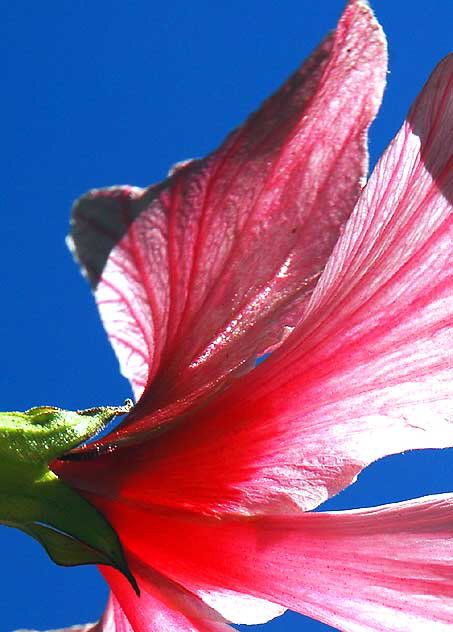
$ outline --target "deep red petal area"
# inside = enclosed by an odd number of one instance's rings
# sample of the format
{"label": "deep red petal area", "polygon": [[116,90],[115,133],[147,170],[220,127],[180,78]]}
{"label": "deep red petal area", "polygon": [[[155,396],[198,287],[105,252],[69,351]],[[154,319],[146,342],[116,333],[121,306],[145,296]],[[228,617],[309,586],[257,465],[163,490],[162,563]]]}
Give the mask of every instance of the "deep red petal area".
{"label": "deep red petal area", "polygon": [[[297,516],[241,518],[235,520],[204,517],[182,512],[172,514],[103,501],[99,505],[122,535],[127,547],[143,560],[195,593],[221,593],[229,590],[274,600],[292,609],[349,632],[408,632],[414,630],[428,632],[447,632],[453,623],[453,558],[451,547],[453,532],[453,495],[446,494],[374,508],[330,513],[310,513]],[[136,598],[129,586],[123,600]]]}
{"label": "deep red petal area", "polygon": [[366,131],[380,103],[386,72],[386,44],[381,30],[365,3],[351,0],[334,34],[325,40],[298,72],[212,155],[177,169],[169,181],[143,191],[128,186],[92,192],[80,200],[73,211],[73,238],[78,258],[93,282],[102,317],[125,374],[132,382],[136,395],[153,382],[118,434],[113,432],[108,441],[153,427],[185,410],[199,397],[214,393],[233,371],[250,368],[257,356],[279,343],[300,318],[314,286],[337,239],[341,227],[357,200],[367,168]]}

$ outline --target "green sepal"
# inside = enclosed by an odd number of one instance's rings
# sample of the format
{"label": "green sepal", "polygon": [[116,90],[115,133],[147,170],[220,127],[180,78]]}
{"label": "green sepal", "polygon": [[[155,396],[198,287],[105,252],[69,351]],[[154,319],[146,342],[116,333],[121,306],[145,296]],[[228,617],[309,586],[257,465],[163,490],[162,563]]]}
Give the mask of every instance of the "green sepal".
{"label": "green sepal", "polygon": [[98,432],[116,416],[129,412],[132,405],[131,400],[127,400],[122,407],[100,407],[77,411],[70,411],[48,406],[35,407],[25,412],[0,412],[0,458],[20,462],[47,464],[64,453],[80,444]]}
{"label": "green sepal", "polygon": [[130,405],[128,401],[124,407],[107,407],[75,412],[48,407],[37,407],[23,413],[0,413],[0,523],[23,531],[41,543],[53,561],[64,566],[84,564],[106,564],[114,567],[124,574],[138,593],[138,587],[128,568],[120,542],[114,530],[100,512],[86,500],[62,482],[48,467],[48,463],[93,435],[115,416],[129,411]]}

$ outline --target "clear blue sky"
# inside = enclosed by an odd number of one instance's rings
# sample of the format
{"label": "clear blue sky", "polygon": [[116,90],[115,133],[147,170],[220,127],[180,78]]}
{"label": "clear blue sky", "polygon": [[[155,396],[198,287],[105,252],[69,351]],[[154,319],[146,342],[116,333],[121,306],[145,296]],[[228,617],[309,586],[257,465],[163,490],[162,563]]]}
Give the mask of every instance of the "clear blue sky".
{"label": "clear blue sky", "polygon": [[[310,0],[235,0],[156,3],[148,0],[58,0],[3,2],[0,30],[1,59],[7,62],[3,74],[2,122],[3,158],[1,166],[3,234],[1,253],[2,276],[0,410],[21,410],[44,403],[72,409],[120,403],[131,394],[102,331],[88,288],[72,262],[64,243],[71,203],[80,194],[93,187],[123,183],[145,185],[163,178],[173,161],[205,154],[281,83],[337,21],[344,0],[317,2]],[[46,629],[98,619],[108,592],[96,568],[63,569],[53,565],[34,541],[13,530],[1,527],[0,632],[26,627]],[[384,105],[370,137],[373,163],[396,131],[413,99],[436,63],[453,48],[453,3],[449,0],[402,0],[398,2],[375,0],[373,5],[387,33],[390,45],[390,74]],[[358,483],[328,503],[333,508],[365,506],[453,489],[452,453],[430,451],[383,459],[361,475]],[[269,625],[268,630],[327,630],[332,628],[289,614]]]}

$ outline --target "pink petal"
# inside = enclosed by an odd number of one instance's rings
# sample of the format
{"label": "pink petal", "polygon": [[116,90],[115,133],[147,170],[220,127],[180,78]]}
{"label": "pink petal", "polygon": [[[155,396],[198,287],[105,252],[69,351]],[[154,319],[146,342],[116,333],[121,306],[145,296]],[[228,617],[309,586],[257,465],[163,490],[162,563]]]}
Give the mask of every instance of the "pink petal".
{"label": "pink petal", "polygon": [[97,625],[97,628],[92,632],[134,632],[116,597],[111,593],[107,605],[107,606],[101,619]]}
{"label": "pink petal", "polygon": [[75,486],[104,495],[141,503],[219,513],[289,512],[299,508],[311,509],[352,482],[361,469],[377,458],[409,449],[453,446],[453,386],[451,350],[453,346],[453,268],[450,261],[453,248],[453,217],[451,203],[453,192],[453,55],[439,65],[413,108],[409,118],[379,163],[315,290],[304,322],[270,358],[178,426],[146,443],[122,449],[79,467],[75,462],[60,473]]}
{"label": "pink petal", "polygon": [[219,614],[205,605],[200,599],[172,581],[161,576],[150,568],[145,566],[138,560],[133,559],[134,571],[141,587],[141,594],[139,599],[135,594],[126,580],[117,572],[104,566],[102,570],[113,591],[103,618],[99,632],[227,632],[232,629],[227,625]]}
{"label": "pink petal", "polygon": [[221,519],[182,512],[153,512],[119,503],[103,505],[111,521],[122,534],[127,547],[172,579],[194,592],[235,591],[279,602],[285,606],[348,632],[380,631],[399,632],[417,631],[438,632],[450,630],[453,623],[453,494],[446,494],[384,506],[343,512],[302,514],[298,516]]}
{"label": "pink petal", "polygon": [[326,39],[299,71],[212,155],[181,167],[163,184],[144,190],[124,186],[90,193],[79,201],[73,213],[73,238],[77,255],[93,285],[103,320],[120,360],[123,373],[131,380],[137,397],[153,379],[152,395],[145,397],[128,421],[131,432],[141,429],[143,414],[165,409],[146,419],[146,429],[176,415],[202,395],[217,389],[231,372],[247,367],[268,348],[277,345],[297,321],[337,239],[341,225],[349,215],[358,196],[367,167],[366,131],[380,103],[386,73],[386,49],[384,37],[368,6],[359,0],[350,1],[334,35]]}

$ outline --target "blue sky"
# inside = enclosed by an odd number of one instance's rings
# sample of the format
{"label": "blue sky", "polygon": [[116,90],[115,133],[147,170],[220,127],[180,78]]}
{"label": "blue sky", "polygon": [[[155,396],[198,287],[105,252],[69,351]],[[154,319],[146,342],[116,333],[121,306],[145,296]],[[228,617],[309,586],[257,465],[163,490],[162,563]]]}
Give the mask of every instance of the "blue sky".
{"label": "blue sky", "polygon": [[[102,331],[88,288],[73,263],[64,243],[72,200],[90,188],[123,183],[143,186],[162,179],[174,161],[205,154],[282,82],[336,22],[344,1],[285,0],[205,1],[158,3],[140,0],[123,1],[49,0],[39,3],[21,0],[3,4],[0,43],[4,60],[2,114],[3,161],[1,170],[3,224],[0,328],[2,367],[0,386],[1,410],[21,410],[44,403],[74,409],[121,402],[131,394]],[[95,568],[62,569],[53,565],[35,542],[20,533],[0,527],[1,566],[0,629],[7,632],[20,628],[48,629],[98,619],[108,590]],[[399,127],[407,109],[436,63],[452,49],[453,3],[449,0],[402,0],[396,3],[377,0],[372,4],[387,33],[390,47],[390,75],[383,107],[371,134],[371,155],[373,163]],[[329,503],[330,508],[366,506],[453,489],[452,453],[428,451],[384,459],[363,473],[356,484]],[[269,625],[268,631],[332,629],[291,613]]]}

